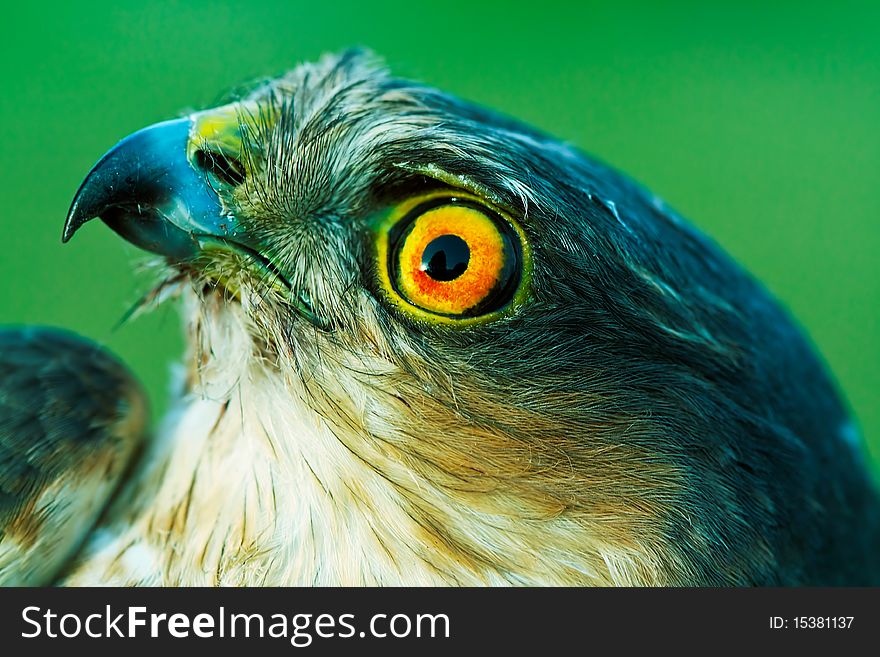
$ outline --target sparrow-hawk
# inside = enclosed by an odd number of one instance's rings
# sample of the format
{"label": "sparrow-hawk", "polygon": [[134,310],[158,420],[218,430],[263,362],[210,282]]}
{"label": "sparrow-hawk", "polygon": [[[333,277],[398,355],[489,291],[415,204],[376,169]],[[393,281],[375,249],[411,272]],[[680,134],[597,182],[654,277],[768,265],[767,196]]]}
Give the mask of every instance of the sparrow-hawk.
{"label": "sparrow-hawk", "polygon": [[422,85],[393,77],[367,53],[349,52],[298,67],[225,105],[145,128],[119,143],[94,166],[75,196],[63,233],[65,242],[92,217],[159,257],[162,277],[142,309],[178,296],[188,343],[172,411],[151,429],[142,390],[121,363],[85,339],[47,328],[10,328],[0,333],[0,581],[7,584],[316,585],[776,585],[880,583],[880,506],[861,456],[855,425],[822,363],[800,330],[765,289],[664,203],[619,173],[530,127]]}

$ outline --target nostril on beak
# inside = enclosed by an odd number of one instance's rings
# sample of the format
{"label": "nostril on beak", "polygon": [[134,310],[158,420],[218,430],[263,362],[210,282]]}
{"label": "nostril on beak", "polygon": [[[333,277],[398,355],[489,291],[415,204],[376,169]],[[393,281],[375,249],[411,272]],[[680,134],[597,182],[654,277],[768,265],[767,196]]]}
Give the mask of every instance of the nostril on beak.
{"label": "nostril on beak", "polygon": [[240,160],[236,158],[220,152],[206,149],[198,149],[194,155],[194,162],[195,166],[217,180],[222,184],[231,187],[237,187],[245,182],[245,170]]}

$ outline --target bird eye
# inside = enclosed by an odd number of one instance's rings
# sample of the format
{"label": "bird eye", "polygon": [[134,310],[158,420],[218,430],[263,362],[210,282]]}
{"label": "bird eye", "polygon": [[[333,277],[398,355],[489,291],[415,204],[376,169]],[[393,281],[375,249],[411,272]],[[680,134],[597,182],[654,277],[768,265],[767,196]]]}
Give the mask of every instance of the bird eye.
{"label": "bird eye", "polygon": [[410,305],[440,316],[458,319],[477,317],[501,310],[513,300],[522,279],[522,242],[519,231],[505,217],[474,199],[459,196],[443,195],[425,200],[410,209],[390,227],[387,238],[387,254],[388,282],[393,291]]}

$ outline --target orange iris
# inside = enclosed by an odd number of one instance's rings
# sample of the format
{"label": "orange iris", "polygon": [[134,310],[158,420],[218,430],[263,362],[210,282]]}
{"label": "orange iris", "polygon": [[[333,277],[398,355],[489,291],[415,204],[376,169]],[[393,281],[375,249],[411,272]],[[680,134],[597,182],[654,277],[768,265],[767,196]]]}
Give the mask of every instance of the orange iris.
{"label": "orange iris", "polygon": [[398,289],[413,304],[435,313],[451,316],[461,316],[479,307],[496,291],[507,284],[515,257],[508,238],[501,231],[496,221],[474,207],[450,203],[429,209],[414,219],[399,240],[396,249],[396,280]]}

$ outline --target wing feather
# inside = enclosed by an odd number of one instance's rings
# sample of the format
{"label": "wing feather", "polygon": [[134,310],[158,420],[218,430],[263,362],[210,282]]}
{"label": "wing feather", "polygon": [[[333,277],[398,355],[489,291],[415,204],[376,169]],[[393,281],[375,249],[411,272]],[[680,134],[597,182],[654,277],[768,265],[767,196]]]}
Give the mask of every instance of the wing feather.
{"label": "wing feather", "polygon": [[61,567],[72,557],[101,514],[142,439],[148,415],[145,393],[125,367],[104,349],[74,334],[50,328],[27,327],[19,328],[0,328],[0,586],[50,585]]}

